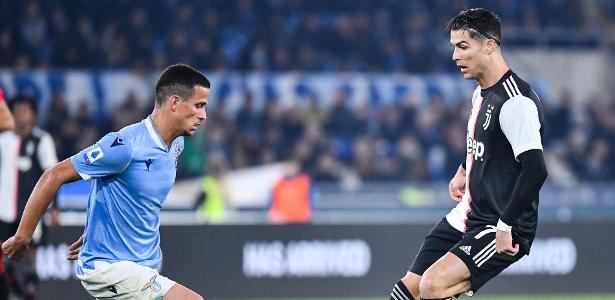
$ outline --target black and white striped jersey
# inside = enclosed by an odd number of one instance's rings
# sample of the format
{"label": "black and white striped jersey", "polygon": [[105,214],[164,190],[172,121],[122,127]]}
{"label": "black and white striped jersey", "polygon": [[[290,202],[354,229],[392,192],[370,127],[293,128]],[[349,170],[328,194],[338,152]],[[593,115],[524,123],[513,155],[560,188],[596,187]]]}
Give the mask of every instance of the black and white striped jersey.
{"label": "black and white striped jersey", "polygon": [[[477,88],[474,92],[467,132],[466,181],[465,193],[458,205],[446,216],[449,223],[459,231],[465,232],[478,226],[496,225],[511,196],[521,172],[521,165],[516,158],[523,152],[534,149],[542,149],[542,136],[544,125],[544,115],[539,98],[529,85],[510,70],[495,85],[483,90]],[[510,224],[513,228],[513,233],[520,239],[522,251],[528,253],[535,235],[538,213],[539,196],[537,191],[532,197],[531,205],[525,208],[514,224]]]}
{"label": "black and white striped jersey", "polygon": [[26,203],[33,189],[44,170],[51,167],[56,164],[58,160],[56,154],[55,147],[52,138],[47,132],[35,127],[29,135],[22,137],[11,131],[4,131],[0,133],[0,183],[0,221],[8,223],[19,221],[23,212]]}

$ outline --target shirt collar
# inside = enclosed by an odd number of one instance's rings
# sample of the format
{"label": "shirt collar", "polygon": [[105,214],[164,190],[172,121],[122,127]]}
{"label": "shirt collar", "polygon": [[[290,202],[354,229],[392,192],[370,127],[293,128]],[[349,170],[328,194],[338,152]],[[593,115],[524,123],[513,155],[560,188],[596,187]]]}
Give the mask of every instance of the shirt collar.
{"label": "shirt collar", "polygon": [[145,119],[142,121],[144,122],[146,126],[150,136],[155,142],[155,143],[163,149],[168,150],[159,134],[154,125],[150,115]]}

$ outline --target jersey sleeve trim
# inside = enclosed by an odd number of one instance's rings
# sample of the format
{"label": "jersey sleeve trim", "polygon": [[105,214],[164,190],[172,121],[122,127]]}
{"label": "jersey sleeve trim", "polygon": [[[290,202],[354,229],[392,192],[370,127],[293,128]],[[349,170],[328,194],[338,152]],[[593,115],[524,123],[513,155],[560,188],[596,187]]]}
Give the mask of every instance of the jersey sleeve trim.
{"label": "jersey sleeve trim", "polygon": [[148,132],[150,136],[158,146],[164,149],[168,149],[167,148],[162,141],[161,138],[154,127],[153,122],[150,117],[149,117],[144,120]]}
{"label": "jersey sleeve trim", "polygon": [[512,230],[512,226],[508,225],[505,223],[500,219],[499,219],[497,224],[496,227],[498,230],[506,232],[511,232]]}
{"label": "jersey sleeve trim", "polygon": [[84,180],[88,181],[92,179],[93,178],[88,175],[84,173],[78,172],[78,173],[81,177]]}
{"label": "jersey sleeve trim", "polygon": [[539,144],[528,144],[518,148],[514,151],[515,158],[518,158],[519,155],[527,151],[532,150],[543,150],[543,148],[542,144],[538,143]]}

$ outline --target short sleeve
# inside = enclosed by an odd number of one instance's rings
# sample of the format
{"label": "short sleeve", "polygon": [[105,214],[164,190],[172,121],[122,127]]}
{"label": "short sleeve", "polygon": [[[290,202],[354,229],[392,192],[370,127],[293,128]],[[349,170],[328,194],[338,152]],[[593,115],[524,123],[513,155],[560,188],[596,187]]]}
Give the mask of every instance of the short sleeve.
{"label": "short sleeve", "polygon": [[88,180],[92,178],[98,178],[123,172],[132,160],[132,148],[131,141],[118,132],[114,132],[106,135],[95,144],[83,150],[71,157],[71,162],[78,173],[83,179]]}
{"label": "short sleeve", "polygon": [[541,127],[538,115],[538,110],[535,103],[530,99],[524,96],[519,95],[512,98],[504,103],[500,111],[499,120],[501,128],[507,139],[511,145],[516,159],[522,153],[526,151],[536,149],[543,150],[541,139],[540,130]]}

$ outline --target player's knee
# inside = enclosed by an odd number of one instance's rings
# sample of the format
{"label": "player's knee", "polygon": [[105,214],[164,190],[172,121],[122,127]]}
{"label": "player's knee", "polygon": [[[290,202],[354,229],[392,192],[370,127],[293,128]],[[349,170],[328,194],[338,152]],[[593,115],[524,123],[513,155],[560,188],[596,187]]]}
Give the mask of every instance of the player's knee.
{"label": "player's knee", "polygon": [[442,281],[438,279],[438,277],[433,275],[429,273],[424,273],[420,280],[419,287],[421,298],[439,298],[446,287],[444,286]]}
{"label": "player's knee", "polygon": [[421,276],[418,275],[414,273],[408,272],[407,272],[405,276],[401,279],[402,282],[410,292],[415,299],[419,299],[419,284],[421,280]]}

